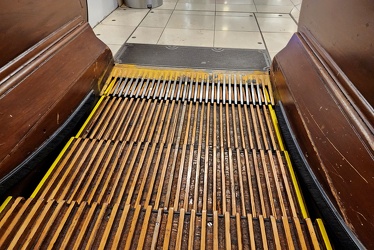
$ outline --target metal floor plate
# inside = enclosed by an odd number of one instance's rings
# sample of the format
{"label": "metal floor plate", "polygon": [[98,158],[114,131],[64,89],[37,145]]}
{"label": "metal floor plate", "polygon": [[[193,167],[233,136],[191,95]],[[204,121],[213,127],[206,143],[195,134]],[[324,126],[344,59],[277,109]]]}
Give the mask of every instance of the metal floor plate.
{"label": "metal floor plate", "polygon": [[218,48],[213,48],[178,46],[152,45],[148,44],[124,44],[117,53],[115,57],[116,62],[122,64],[133,64],[141,66],[163,67],[182,68],[204,69],[217,70],[252,71],[268,71],[270,64],[270,60],[265,50]]}

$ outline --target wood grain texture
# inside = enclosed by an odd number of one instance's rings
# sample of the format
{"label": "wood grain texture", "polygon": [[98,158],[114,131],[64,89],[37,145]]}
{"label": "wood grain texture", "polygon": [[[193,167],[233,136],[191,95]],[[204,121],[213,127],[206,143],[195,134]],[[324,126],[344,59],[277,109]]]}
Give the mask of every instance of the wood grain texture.
{"label": "wood grain texture", "polygon": [[[369,0],[362,0],[358,1],[352,0],[348,0],[343,3],[338,0],[325,1],[321,0],[307,0],[303,1],[299,23],[299,32],[303,34],[311,33],[318,42],[329,55],[347,77],[354,85],[372,107],[374,104],[374,84],[371,84],[373,79],[374,51],[373,41],[374,37],[374,2]],[[344,75],[339,74],[338,70],[334,72],[336,76],[342,80],[344,79]]]}
{"label": "wood grain texture", "polygon": [[66,24],[77,18],[82,18],[82,13],[86,12],[86,7],[84,1],[76,0],[61,1],[45,0],[40,1],[30,0],[23,0],[21,1],[2,1],[0,4],[0,14],[2,22],[0,24],[0,48],[1,54],[0,63],[0,67],[2,67],[25,52],[30,53],[29,49],[36,45]]}
{"label": "wood grain texture", "polygon": [[[374,229],[373,220],[374,202],[367,196],[374,192],[373,146],[374,142],[372,134],[373,128],[372,123],[361,113],[359,108],[352,105],[349,95],[344,94],[342,88],[338,88],[343,84],[336,78],[332,77],[329,71],[317,56],[313,47],[309,46],[305,36],[297,32],[291,39],[288,45],[275,58],[272,65],[271,76],[275,91],[274,95],[277,100],[281,100],[284,105],[291,126],[303,153],[317,178],[347,224],[363,243],[368,247],[372,246],[371,233]],[[347,48],[344,53],[357,53]],[[315,29],[313,35],[320,34]],[[359,71],[357,65],[351,65]],[[370,80],[365,82],[370,86]],[[373,72],[370,79],[374,77]]]}
{"label": "wood grain texture", "polygon": [[89,25],[80,17],[82,8],[79,1],[71,0],[62,2],[46,0],[42,1],[24,1],[1,4],[1,16],[4,17],[0,27],[1,33],[6,35],[1,35],[0,50],[1,57],[0,66],[4,66],[0,70],[0,121],[0,178],[2,178],[18,165],[57,130],[79,105],[90,90],[98,88],[98,83],[112,65],[112,56],[110,50],[99,40],[95,36]]}

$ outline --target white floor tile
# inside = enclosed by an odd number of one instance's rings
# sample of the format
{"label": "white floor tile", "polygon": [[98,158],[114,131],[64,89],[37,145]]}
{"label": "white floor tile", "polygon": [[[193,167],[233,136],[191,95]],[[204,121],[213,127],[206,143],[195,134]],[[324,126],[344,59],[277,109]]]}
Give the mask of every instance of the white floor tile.
{"label": "white floor tile", "polygon": [[206,30],[196,30],[180,29],[176,29],[166,28],[161,36],[160,40],[159,40],[158,44],[171,45],[192,46],[213,47],[214,31]]}
{"label": "white floor tile", "polygon": [[254,49],[265,49],[264,43],[261,36],[260,32],[247,32],[227,31],[215,31],[214,47],[229,48],[233,48]]}
{"label": "white floor tile", "polygon": [[173,0],[164,0],[163,5],[152,10],[144,9],[130,9],[126,7],[120,7],[93,29],[96,35],[109,46],[114,56],[124,42],[135,43],[157,44],[187,46],[193,46],[252,49],[265,49],[265,44],[272,59],[286,44],[297,29],[297,25],[294,20],[298,21],[302,0]]}
{"label": "white floor tile", "polygon": [[254,4],[253,0],[216,0],[216,4]]}
{"label": "white floor tile", "polygon": [[217,2],[214,0],[179,0],[178,3],[192,3],[207,4],[214,4]]}
{"label": "white floor tile", "polygon": [[295,7],[291,12],[291,15],[298,23],[300,15],[300,11]]}
{"label": "white floor tile", "polygon": [[176,14],[181,15],[202,15],[215,16],[215,12],[213,11],[195,11],[191,10],[193,11],[185,10],[175,10],[174,9],[173,14],[178,15]]}
{"label": "white floor tile", "polygon": [[135,29],[136,27],[127,26],[111,25],[99,24],[94,28],[94,32],[98,38],[107,44],[118,44],[120,45],[124,43]]}
{"label": "white floor tile", "polygon": [[281,13],[277,14],[273,13],[275,14],[265,13],[255,13],[255,15],[257,18],[261,17],[276,18],[290,18],[290,14]]}
{"label": "white floor tile", "polygon": [[290,13],[294,6],[292,5],[287,6],[277,5],[256,5],[256,8],[258,12],[278,13]]}
{"label": "white floor tile", "polygon": [[215,4],[211,4],[197,3],[182,3],[178,2],[175,8],[177,10],[194,10],[211,11],[215,11]]}
{"label": "white floor tile", "polygon": [[291,17],[287,18],[276,18],[262,17],[258,17],[257,20],[259,24],[261,32],[296,32],[297,30],[297,25],[293,19]]}
{"label": "white floor tile", "polygon": [[240,12],[228,12],[222,11],[224,12],[216,12],[216,16],[224,16],[241,17],[249,17],[247,16],[253,17],[254,15],[251,11],[250,13]]}
{"label": "white floor tile", "polygon": [[215,17],[214,16],[206,15],[188,15],[172,14],[172,15],[166,27],[168,28],[181,29],[187,29],[214,30],[214,21]]}
{"label": "white floor tile", "polygon": [[167,14],[153,13],[149,13],[143,20],[140,24],[139,26],[144,27],[155,27],[164,28],[169,20],[171,15],[171,13]]}
{"label": "white floor tile", "polygon": [[149,15],[150,13],[159,14],[170,14],[170,16],[173,12],[173,10],[167,9],[153,9],[147,14]]}
{"label": "white floor tile", "polygon": [[269,33],[263,32],[262,34],[264,38],[268,51],[274,52],[278,52],[285,47],[291,38],[293,34],[294,33]]}
{"label": "white floor tile", "polygon": [[302,4],[302,0],[290,0],[292,1],[294,5]]}
{"label": "white floor tile", "polygon": [[113,12],[106,18],[102,21],[102,24],[113,25],[136,26],[141,22],[141,21],[147,14],[149,10],[147,9],[118,9]]}
{"label": "white floor tile", "polygon": [[160,6],[154,9],[155,10],[174,10],[177,3],[178,2],[162,2],[164,3]]}
{"label": "white floor tile", "polygon": [[250,16],[249,13],[247,17],[237,16],[239,17],[233,16],[216,16],[216,19],[215,30],[244,31],[259,31],[259,29],[256,21],[254,15]]}
{"label": "white floor tile", "polygon": [[256,8],[255,5],[249,4],[216,4],[216,11],[222,11],[239,12],[256,12]]}
{"label": "white floor tile", "polygon": [[273,5],[286,6],[290,6],[295,5],[289,0],[254,0],[254,3],[257,5]]}
{"label": "white floor tile", "polygon": [[121,47],[123,45],[113,44],[107,44],[107,45],[110,49],[112,53],[113,56],[116,54]]}
{"label": "white floor tile", "polygon": [[138,27],[130,37],[127,41],[129,43],[133,43],[152,44],[157,44],[158,41],[164,29],[163,28],[143,27]]}
{"label": "white floor tile", "polygon": [[269,53],[271,60],[273,60],[275,56],[278,52],[269,52]]}

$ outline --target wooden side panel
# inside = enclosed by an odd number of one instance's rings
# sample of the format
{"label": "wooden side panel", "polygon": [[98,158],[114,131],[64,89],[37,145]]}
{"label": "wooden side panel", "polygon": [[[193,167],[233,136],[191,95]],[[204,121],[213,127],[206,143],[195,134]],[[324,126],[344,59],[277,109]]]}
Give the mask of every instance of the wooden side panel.
{"label": "wooden side panel", "polygon": [[374,96],[374,73],[373,69],[374,63],[374,2],[367,0],[356,1],[352,0],[343,1],[303,0],[298,31],[291,39],[288,45],[275,58],[272,65],[271,76],[275,91],[275,98],[283,102],[287,115],[302,151],[318,180],[348,225],[357,236],[359,240],[369,248],[374,246],[371,233],[374,229],[374,206],[371,195],[374,191],[374,126],[374,114],[373,110]]}
{"label": "wooden side panel", "polygon": [[345,98],[337,84],[322,64],[315,56],[314,52],[307,44],[300,34],[295,34],[285,49],[276,56],[271,69],[271,76],[275,91],[275,98],[282,101],[294,132],[302,151],[318,180],[348,225],[358,237],[368,248],[373,247],[371,233],[374,229],[373,220],[374,204],[369,196],[374,192],[373,139],[370,135],[372,128],[359,119],[355,109],[351,107],[349,100]]}
{"label": "wooden side panel", "polygon": [[[343,1],[335,0],[305,0],[302,5],[301,14],[299,22],[299,32],[304,34],[309,33],[313,35],[320,45],[331,57],[371,106],[374,106],[374,86],[373,82],[374,66],[374,3],[372,0],[347,0]],[[342,76],[335,72],[336,76],[342,79]]]}
{"label": "wooden side panel", "polygon": [[44,0],[42,1],[19,1],[0,4],[1,25],[0,50],[1,57],[0,62],[0,120],[0,177],[1,179],[33,152],[60,127],[78,106],[91,89],[98,89],[98,84],[113,64],[112,54],[107,46],[97,39],[89,25],[81,15],[85,13],[85,4],[81,4],[79,0],[56,1]]}
{"label": "wooden side panel", "polygon": [[[33,46],[40,42],[52,33],[60,29],[63,25],[80,16],[86,12],[86,3],[82,0],[69,0],[65,1],[45,0],[40,1],[30,0],[23,0],[19,1],[0,1],[0,15],[1,19],[0,26],[0,50],[1,54],[0,61],[0,68],[20,55],[28,50]],[[82,19],[86,19],[85,15]]]}

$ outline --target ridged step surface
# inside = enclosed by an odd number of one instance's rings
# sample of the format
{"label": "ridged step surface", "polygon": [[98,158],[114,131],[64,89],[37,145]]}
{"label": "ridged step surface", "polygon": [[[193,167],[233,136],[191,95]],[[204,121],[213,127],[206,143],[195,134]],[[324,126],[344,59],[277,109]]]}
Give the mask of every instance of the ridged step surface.
{"label": "ridged step surface", "polygon": [[300,220],[296,218],[289,219],[285,217],[276,220],[273,216],[266,219],[261,215],[257,218],[249,214],[245,217],[238,215],[230,216],[228,212],[220,215],[216,212],[209,216],[205,211],[197,213],[193,209],[189,214],[183,209],[176,213],[173,208],[153,210],[151,206],[144,208],[140,205],[133,207],[129,205],[124,206],[93,203],[89,205],[85,202],[80,203],[61,201],[29,199],[18,198],[9,204],[9,208],[3,212],[0,224],[0,244],[2,248],[39,249],[143,249],[205,249],[247,249],[251,248],[274,249],[319,249],[318,232],[314,227],[310,219]]}
{"label": "ridged step surface", "polygon": [[73,139],[58,165],[54,168],[48,180],[42,187],[37,197],[59,200],[96,202],[100,203],[104,202],[147,206],[151,204],[155,209],[173,207],[176,211],[182,208],[188,211],[194,209],[197,213],[205,210],[209,213],[216,211],[221,214],[228,212],[232,215],[238,213],[242,215],[249,213],[266,217],[271,215],[278,218],[282,216],[296,217],[300,215],[299,210],[283,153],[279,151],[272,151],[224,148],[216,147],[203,147],[199,145],[185,145],[181,148],[177,148],[171,144],[160,144],[140,143],[83,139]]}
{"label": "ridged step surface", "polygon": [[8,199],[0,208],[0,247],[6,249],[18,248],[25,249],[195,249],[315,249],[330,247],[321,219],[314,226],[308,215],[288,154],[284,148],[273,108],[274,104],[269,78],[266,74],[226,73],[211,73],[187,71],[143,69],[130,66],[116,66],[107,80],[100,100],[77,135],[68,142],[29,199],[17,198]]}

